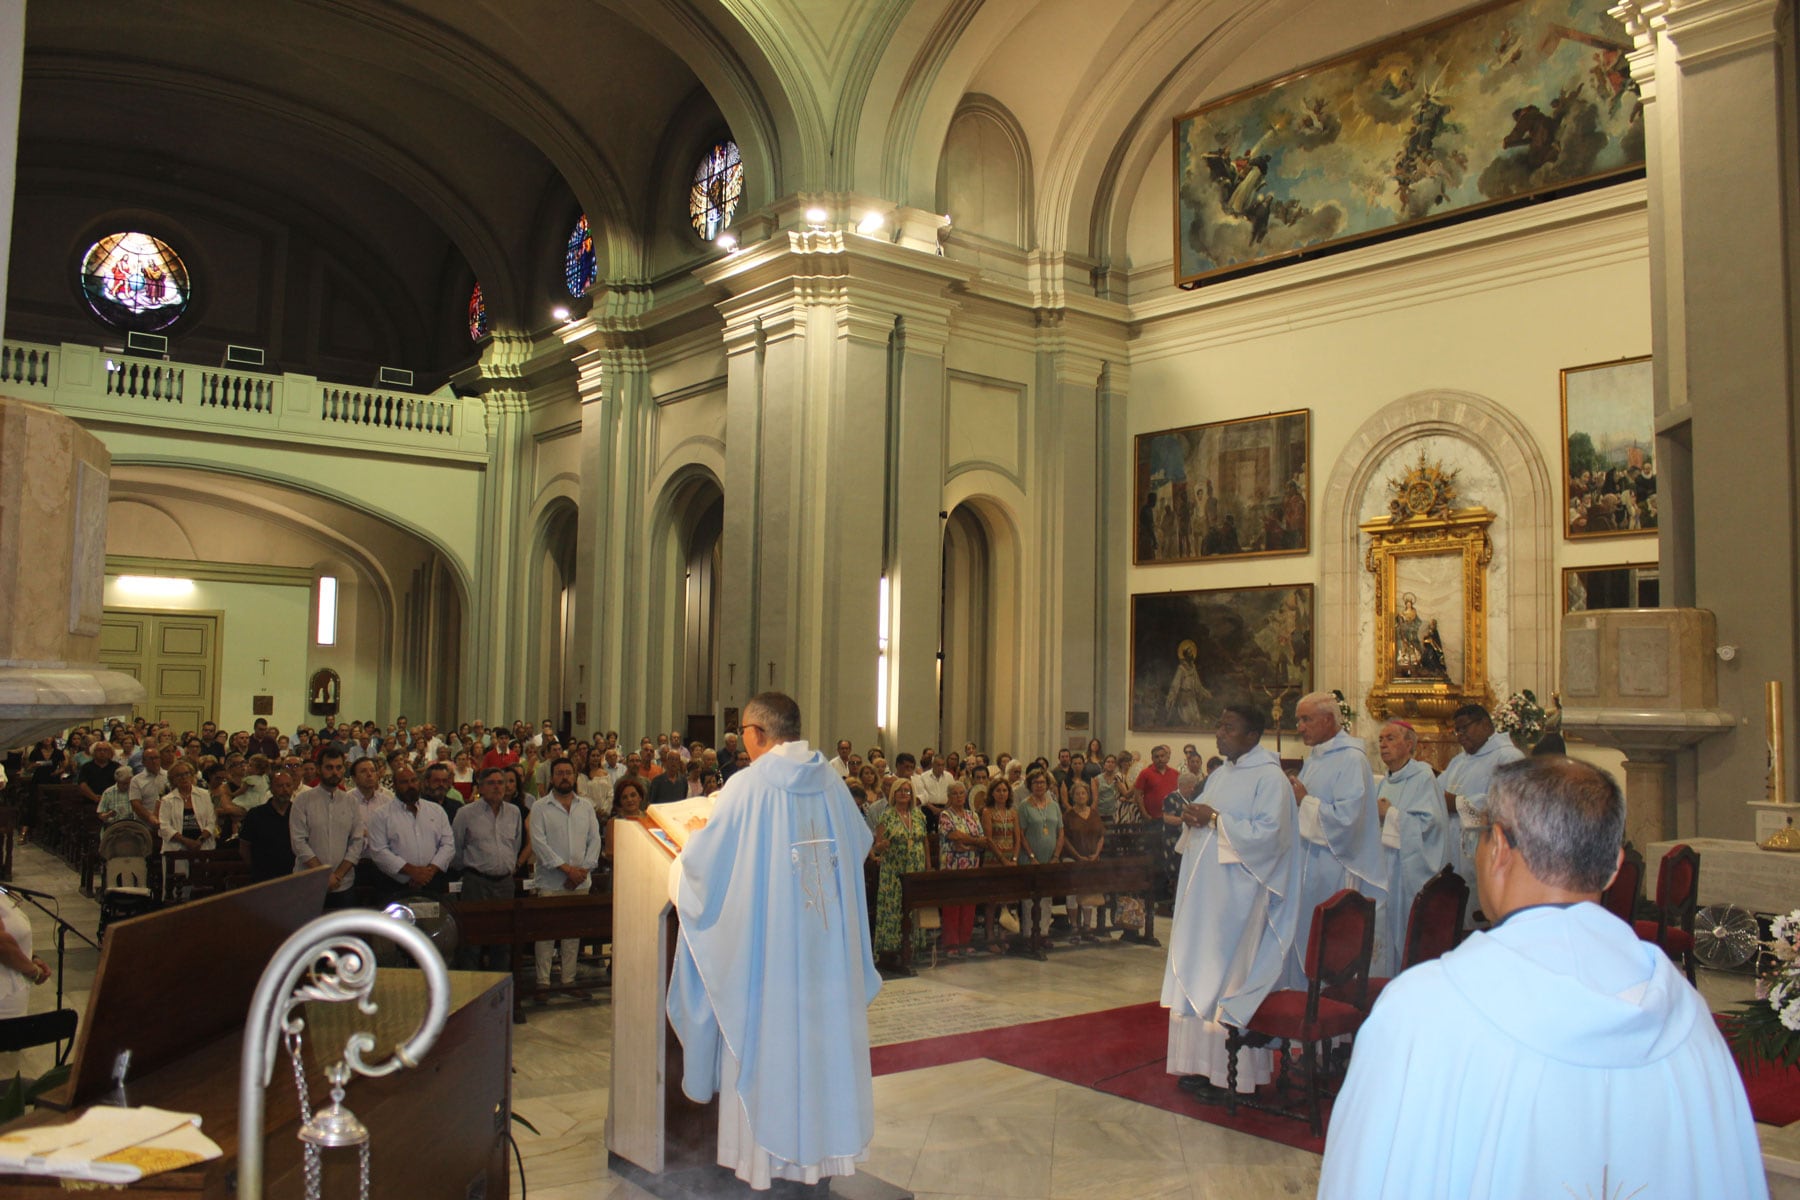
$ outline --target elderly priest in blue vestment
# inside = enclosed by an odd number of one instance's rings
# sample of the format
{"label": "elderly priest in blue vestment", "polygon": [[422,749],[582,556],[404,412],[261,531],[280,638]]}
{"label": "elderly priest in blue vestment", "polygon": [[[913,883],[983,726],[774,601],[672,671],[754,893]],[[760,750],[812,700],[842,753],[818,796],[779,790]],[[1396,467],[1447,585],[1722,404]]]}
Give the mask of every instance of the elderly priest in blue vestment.
{"label": "elderly priest in blue vestment", "polygon": [[814,1185],[829,1176],[853,1174],[873,1136],[873,1101],[866,1009],[880,987],[868,939],[863,867],[873,837],[842,780],[801,737],[798,704],[782,693],[764,692],[743,708],[742,738],[752,761],[728,780],[706,825],[695,832],[671,868],[671,896],[680,917],[680,936],[668,998],[668,1015],[685,1051],[684,1092],[698,1102],[719,1094],[718,1162],[756,1189],[767,1189],[775,1179]]}
{"label": "elderly priest in blue vestment", "polygon": [[1476,1200],[1523,1197],[1679,1197],[1683,1200],[1758,1200],[1769,1195],[1757,1136],[1738,1069],[1706,1003],[1663,952],[1597,903],[1620,861],[1626,802],[1608,773],[1560,756],[1545,756],[1499,767],[1484,791],[1486,821],[1473,858],[1482,907],[1496,922],[1446,955],[1403,972],[1386,987],[1357,1037],[1348,1076],[1332,1112],[1318,1195],[1326,1200]]}
{"label": "elderly priest in blue vestment", "polygon": [[1403,957],[1410,914],[1420,890],[1453,859],[1452,840],[1456,836],[1437,777],[1429,764],[1416,758],[1417,734],[1412,724],[1398,719],[1385,722],[1378,736],[1378,752],[1388,773],[1379,786],[1378,803],[1388,882],[1385,898],[1378,902],[1378,917],[1372,974],[1388,978],[1398,970]]}
{"label": "elderly priest in blue vestment", "polygon": [[1300,699],[1296,708],[1299,731],[1310,752],[1292,788],[1298,803],[1296,847],[1301,863],[1297,938],[1284,970],[1281,987],[1303,990],[1308,986],[1304,960],[1313,910],[1346,886],[1379,902],[1385,897],[1387,874],[1382,852],[1375,781],[1362,740],[1344,728],[1338,699],[1329,692],[1314,692]]}
{"label": "elderly priest in blue vestment", "polygon": [[[1267,718],[1253,706],[1227,706],[1217,725],[1217,750],[1226,761],[1207,778],[1203,801],[1190,802],[1181,811],[1180,868],[1161,1002],[1170,1012],[1167,1071],[1184,1077],[1180,1085],[1208,1100],[1228,1082],[1227,1026],[1242,1029],[1277,982],[1296,933],[1299,859],[1295,847],[1294,793],[1275,753],[1259,744]],[[1271,1078],[1274,1058],[1269,1048],[1239,1050],[1237,1088],[1248,1093]]]}

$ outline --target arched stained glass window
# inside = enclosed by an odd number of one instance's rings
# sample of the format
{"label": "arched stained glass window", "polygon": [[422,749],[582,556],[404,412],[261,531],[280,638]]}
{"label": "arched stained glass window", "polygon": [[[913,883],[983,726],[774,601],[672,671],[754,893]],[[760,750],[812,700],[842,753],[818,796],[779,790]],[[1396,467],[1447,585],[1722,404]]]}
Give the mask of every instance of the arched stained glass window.
{"label": "arched stained glass window", "polygon": [[565,261],[565,281],[570,295],[578,299],[585,296],[595,281],[597,267],[593,238],[585,212],[577,220],[568,238]]}
{"label": "arched stained glass window", "polygon": [[722,140],[710,149],[697,167],[690,193],[690,220],[697,233],[704,239],[711,241],[730,225],[742,193],[743,181],[743,167],[738,147],[734,141]]}
{"label": "arched stained glass window", "polygon": [[472,340],[479,341],[488,336],[490,330],[489,317],[481,286],[478,282],[472,290],[468,307],[468,324],[469,334]]}
{"label": "arched stained glass window", "polygon": [[106,323],[126,330],[153,331],[168,327],[186,311],[191,298],[190,275],[181,258],[169,245],[149,234],[134,231],[109,234],[90,247],[81,266],[81,286],[91,309]]}

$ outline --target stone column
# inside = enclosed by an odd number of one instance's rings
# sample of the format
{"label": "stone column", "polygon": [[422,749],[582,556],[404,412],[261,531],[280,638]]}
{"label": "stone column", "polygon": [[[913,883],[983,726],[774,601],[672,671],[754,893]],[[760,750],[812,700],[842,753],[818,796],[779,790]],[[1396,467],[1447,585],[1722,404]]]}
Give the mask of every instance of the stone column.
{"label": "stone column", "polygon": [[0,335],[4,332],[10,245],[15,190],[22,75],[25,35],[25,0],[0,0]]}
{"label": "stone column", "polygon": [[482,486],[474,593],[464,637],[471,690],[464,698],[471,715],[492,723],[508,721],[521,714],[526,625],[520,561],[529,531],[523,527],[529,504],[525,451],[529,431],[521,367],[530,350],[530,340],[522,335],[495,334],[468,382],[482,392],[489,456]]}
{"label": "stone column", "polygon": [[[1790,225],[1796,164],[1789,8],[1778,0],[1630,0],[1613,8],[1637,39],[1631,65],[1647,101],[1654,338],[1657,369],[1659,500],[1664,604],[1694,604],[1716,614],[1719,642],[1740,647],[1738,657],[1719,672],[1719,707],[1739,714],[1759,712],[1764,682],[1779,679],[1794,696],[1800,642],[1800,561],[1793,536],[1800,499],[1794,480],[1800,460],[1793,417],[1796,350]],[[1697,756],[1697,797],[1680,796],[1680,812],[1697,803],[1697,827],[1680,835],[1748,837],[1753,823],[1744,803],[1762,796],[1764,761],[1761,729],[1741,728],[1736,736],[1715,738],[1681,754]]]}
{"label": "stone column", "polygon": [[[723,588],[729,598],[721,618],[722,706],[735,707],[769,686],[791,692],[802,706],[808,738],[827,745],[841,737],[913,747],[935,740],[937,611],[941,548],[943,345],[947,337],[947,283],[967,270],[930,255],[833,231],[780,234],[701,271],[705,282],[724,288],[728,371]],[[878,596],[884,572],[890,584],[888,725],[877,730]]]}

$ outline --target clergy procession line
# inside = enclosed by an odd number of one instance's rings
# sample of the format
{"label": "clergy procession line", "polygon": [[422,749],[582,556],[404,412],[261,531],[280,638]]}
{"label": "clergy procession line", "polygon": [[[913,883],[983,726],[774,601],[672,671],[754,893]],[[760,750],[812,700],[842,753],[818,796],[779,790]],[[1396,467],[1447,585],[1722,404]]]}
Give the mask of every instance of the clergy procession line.
{"label": "clergy procession line", "polygon": [[[718,793],[713,814],[670,868],[670,896],[682,919],[667,1012],[686,1049],[683,1088],[696,1100],[722,1095],[717,1161],[757,1188],[852,1173],[867,1156],[874,1125],[866,1008],[882,984],[876,961],[903,949],[903,878],[981,869],[1081,872],[1067,899],[1068,933],[1077,940],[1102,938],[1109,910],[1132,937],[1167,900],[1173,915],[1161,1000],[1169,1014],[1167,1070],[1202,1103],[1265,1103],[1298,1076],[1317,1123],[1320,1099],[1335,1088],[1319,1195],[1332,1198],[1561,1195],[1762,1198],[1768,1190],[1742,1081],[1704,1001],[1663,952],[1597,903],[1622,862],[1625,798],[1608,773],[1555,754],[1526,759],[1477,704],[1453,714],[1460,751],[1441,776],[1415,757],[1417,732],[1402,720],[1379,729],[1380,778],[1328,692],[1302,698],[1297,723],[1309,755],[1292,777],[1263,741],[1268,715],[1251,706],[1228,706],[1216,726],[1217,759],[1157,746],[1144,766],[1099,745],[1028,763],[978,750],[857,756],[845,740],[829,762],[801,738],[799,707],[780,693],[762,693],[716,751],[667,734],[622,757],[616,733],[564,747],[553,728],[388,729],[358,722],[284,737],[268,726],[226,737],[211,724],[185,739],[143,721],[49,739],[12,761],[29,781],[25,801],[60,782],[82,788],[103,823],[142,821],[194,855],[229,852],[258,878],[312,865],[333,866],[331,904],[376,903],[400,891],[442,891],[459,875],[463,898],[508,897],[529,870],[541,895],[588,891],[613,858],[613,821],[640,819],[646,805]],[[1465,912],[1487,926],[1427,962],[1401,958],[1420,894],[1438,904],[1453,873],[1469,884]],[[1082,882],[1138,878],[1100,860],[1109,841],[1141,840],[1164,872],[1147,898],[1082,894]],[[1017,915],[990,905],[987,944],[1043,950],[1052,901],[1036,896]],[[559,959],[566,988],[578,991],[579,942],[538,943],[535,965],[541,987]],[[938,938],[948,958],[970,952],[974,908],[945,905]]]}

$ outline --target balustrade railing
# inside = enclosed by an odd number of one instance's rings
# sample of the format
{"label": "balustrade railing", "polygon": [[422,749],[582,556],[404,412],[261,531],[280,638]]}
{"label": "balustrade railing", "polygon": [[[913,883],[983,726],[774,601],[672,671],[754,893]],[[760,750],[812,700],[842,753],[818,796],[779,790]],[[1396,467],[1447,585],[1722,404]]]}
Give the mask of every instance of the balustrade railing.
{"label": "balustrade railing", "polygon": [[165,429],[171,407],[184,414],[179,427],[227,432],[240,436],[346,442],[376,451],[480,461],[487,455],[484,421],[464,409],[481,403],[445,394],[421,395],[322,382],[308,375],[251,372],[114,355],[90,346],[68,343],[55,347],[8,341],[0,344],[0,385],[84,419],[152,422]]}
{"label": "balustrade railing", "polygon": [[52,368],[57,352],[51,348],[14,344],[0,344],[0,384],[22,385],[47,388],[51,386]]}
{"label": "balustrade railing", "polygon": [[456,436],[455,409],[451,403],[436,399],[322,384],[320,416],[324,421],[394,430]]}
{"label": "balustrade railing", "polygon": [[108,395],[122,396],[138,399],[182,403],[186,369],[172,364],[124,358],[107,361],[105,390]]}

